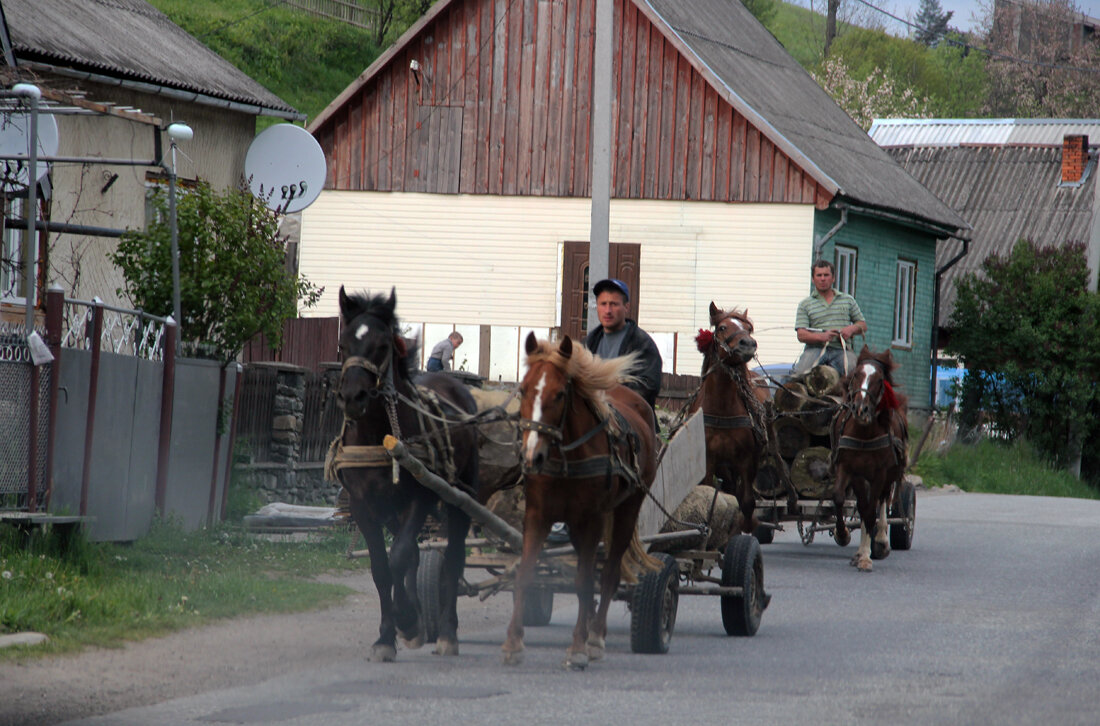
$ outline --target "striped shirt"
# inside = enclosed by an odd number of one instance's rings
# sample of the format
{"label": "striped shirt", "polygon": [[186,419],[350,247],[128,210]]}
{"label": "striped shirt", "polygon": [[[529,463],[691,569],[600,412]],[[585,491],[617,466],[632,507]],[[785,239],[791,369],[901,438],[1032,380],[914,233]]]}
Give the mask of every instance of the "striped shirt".
{"label": "striped shirt", "polygon": [[[797,310],[795,328],[811,328],[821,330],[840,329],[854,323],[864,321],[865,319],[854,297],[846,293],[834,290],[834,297],[832,303],[827,303],[815,287],[808,298],[801,300]],[[841,348],[839,341],[831,341],[827,347]]]}

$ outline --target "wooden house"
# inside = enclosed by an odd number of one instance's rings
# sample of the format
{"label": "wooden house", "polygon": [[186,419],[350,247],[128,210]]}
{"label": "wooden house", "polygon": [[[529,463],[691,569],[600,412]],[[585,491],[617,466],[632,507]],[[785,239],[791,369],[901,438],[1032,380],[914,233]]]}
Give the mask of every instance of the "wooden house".
{"label": "wooden house", "polygon": [[610,251],[612,273],[632,284],[632,314],[661,347],[665,373],[698,374],[701,360],[692,338],[708,323],[708,302],[748,309],[756,325],[762,363],[792,362],[800,351],[793,328],[796,305],[809,291],[814,252],[839,262],[843,287],[855,293],[870,323],[869,345],[894,348],[915,401],[927,395],[934,259],[937,241],[965,234],[966,222],[907,174],[853,122],[740,3],[727,0],[615,0],[612,67],[593,67],[596,0],[440,0],[309,125],[330,161],[326,191],[303,215],[299,270],[327,289],[314,315],[334,315],[338,287],[398,292],[398,313],[431,344],[453,327],[467,340],[457,361],[494,380],[515,380],[520,372],[522,339],[528,329],[580,335],[588,302],[587,245],[590,229],[592,93],[595,74],[610,74],[612,89]]}

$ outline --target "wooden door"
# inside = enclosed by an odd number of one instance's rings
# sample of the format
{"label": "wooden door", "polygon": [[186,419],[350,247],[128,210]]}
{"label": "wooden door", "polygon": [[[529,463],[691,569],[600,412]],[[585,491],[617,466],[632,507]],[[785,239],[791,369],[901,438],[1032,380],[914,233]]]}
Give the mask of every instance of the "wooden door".
{"label": "wooden door", "polygon": [[[594,281],[589,281],[589,243],[585,241],[565,241],[564,246],[562,305],[562,332],[575,339],[583,340],[587,332],[587,314],[591,285]],[[640,299],[639,281],[640,259],[640,245],[632,243],[610,243],[609,248],[609,264],[610,276],[624,281],[630,288],[629,317],[637,321]]]}

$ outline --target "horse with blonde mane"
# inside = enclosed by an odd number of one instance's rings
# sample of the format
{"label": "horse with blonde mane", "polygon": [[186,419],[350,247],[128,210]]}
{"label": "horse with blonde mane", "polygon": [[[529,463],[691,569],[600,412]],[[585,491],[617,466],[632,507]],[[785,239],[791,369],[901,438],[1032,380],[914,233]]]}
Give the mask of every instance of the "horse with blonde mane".
{"label": "horse with blonde mane", "polygon": [[[641,571],[658,569],[659,563],[646,552],[635,531],[640,508],[656,474],[658,444],[651,409],[644,399],[622,384],[636,360],[632,355],[608,360],[598,358],[566,336],[558,345],[529,336],[526,340],[527,371],[520,385],[522,446],[526,502],[522,557],[516,571],[513,614],[502,649],[505,664],[522,663],[524,603],[544,540],[555,522],[565,522],[577,557],[575,584],[579,604],[577,620],[564,665],[572,669],[582,669],[604,655],[608,609],[622,577],[632,583]],[[598,605],[594,601],[598,546],[604,541],[606,558],[600,572],[600,595]]]}

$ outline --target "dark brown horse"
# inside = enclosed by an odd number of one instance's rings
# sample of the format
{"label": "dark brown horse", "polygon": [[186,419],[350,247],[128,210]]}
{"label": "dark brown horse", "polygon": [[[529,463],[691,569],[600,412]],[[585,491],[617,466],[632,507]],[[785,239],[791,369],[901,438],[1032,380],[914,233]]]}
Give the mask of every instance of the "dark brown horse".
{"label": "dark brown horse", "polygon": [[[526,340],[527,370],[520,387],[520,408],[526,503],[522,557],[515,576],[514,611],[502,649],[505,664],[522,663],[524,602],[543,542],[555,522],[565,522],[577,557],[575,584],[579,604],[577,621],[564,665],[578,670],[604,654],[608,609],[622,576],[633,582],[635,568],[656,569],[659,564],[644,551],[635,531],[639,510],[655,476],[657,444],[651,407],[636,393],[620,384],[635,361],[632,356],[607,360],[597,358],[567,337],[558,345],[538,340],[531,333]],[[596,556],[601,538],[606,546],[598,607],[594,603]]]}
{"label": "dark brown horse", "polygon": [[706,436],[706,484],[713,483],[715,475],[721,479],[722,490],[737,497],[740,511],[739,519],[742,532],[751,533],[756,528],[754,484],[760,460],[767,444],[768,429],[764,404],[767,399],[767,390],[756,385],[757,376],[748,370],[748,364],[758,348],[753,335],[753,325],[746,312],[721,310],[711,301],[710,306],[710,320],[713,331],[702,330],[696,340],[699,350],[703,353],[702,382],[698,396],[689,408],[690,412],[703,411]]}
{"label": "dark brown horse", "polygon": [[[342,325],[339,345],[343,366],[337,398],[346,418],[343,433],[331,450],[326,473],[339,479],[349,495],[351,516],[366,540],[374,583],[378,591],[381,610],[380,635],[371,648],[372,661],[393,661],[396,654],[396,638],[399,634],[408,647],[419,647],[425,640],[425,626],[416,588],[419,559],[418,535],[430,514],[444,522],[448,541],[444,552],[440,584],[439,630],[435,652],[444,655],[458,655],[456,599],[459,579],[465,567],[465,539],[471,519],[456,507],[443,506],[436,495],[390,461],[382,445],[387,434],[400,439],[440,477],[474,495],[479,485],[476,428],[449,424],[467,419],[477,409],[467,389],[455,378],[442,374],[422,375],[414,386],[415,353],[400,336],[395,309],[397,297],[346,295],[342,286],[339,297]],[[391,549],[386,551],[383,527],[393,536]]]}
{"label": "dark brown horse", "polygon": [[[894,389],[892,373],[896,366],[889,351],[874,353],[864,346],[851,373],[846,380],[844,401],[833,420],[831,431],[834,484],[833,498],[837,513],[841,512],[849,489],[854,494],[861,522],[861,538],[859,548],[851,563],[862,572],[872,572],[872,559],[884,559],[890,552],[887,522],[887,504],[892,492],[899,489],[907,464],[907,399]],[[850,535],[842,517],[838,513],[835,539],[842,546],[849,544]]]}

